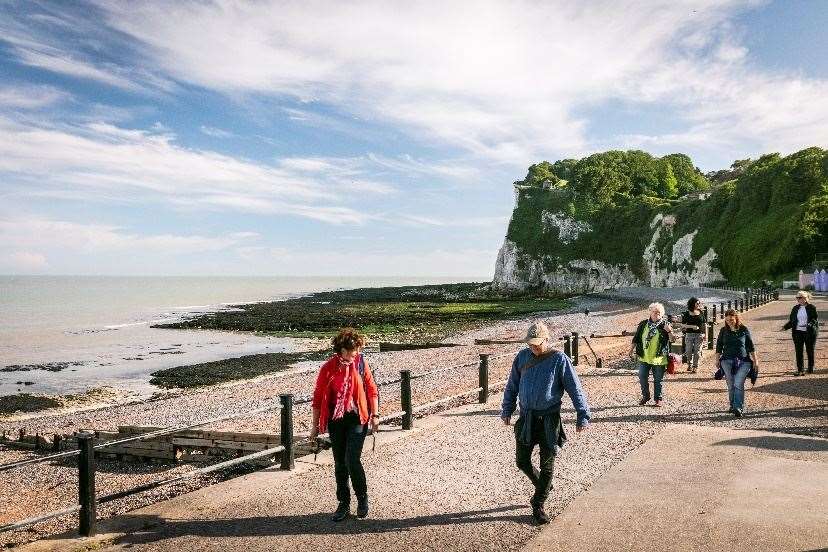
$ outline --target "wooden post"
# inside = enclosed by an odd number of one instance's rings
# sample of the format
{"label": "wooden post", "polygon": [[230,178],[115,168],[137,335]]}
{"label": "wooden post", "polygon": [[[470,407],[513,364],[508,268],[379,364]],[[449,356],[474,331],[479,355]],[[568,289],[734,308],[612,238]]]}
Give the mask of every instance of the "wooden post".
{"label": "wooden post", "polygon": [[[707,305],[705,305],[704,310],[704,318],[705,320],[709,320],[708,313],[708,309]],[[715,306],[714,307],[715,309]],[[715,314],[714,315],[715,317]]]}
{"label": "wooden post", "polygon": [[572,332],[571,344],[572,356],[572,360],[573,366],[579,366],[579,336],[578,332]]}
{"label": "wooden post", "polygon": [[406,369],[400,371],[401,381],[401,401],[402,409],[405,413],[402,419],[402,426],[404,430],[409,430],[413,428],[413,411],[411,385],[411,371]]}
{"label": "wooden post", "polygon": [[713,337],[714,329],[714,322],[707,322],[707,350],[713,350],[713,345],[714,335]]}
{"label": "wooden post", "polygon": [[96,509],[95,468],[94,435],[87,433],[81,433],[77,435],[78,447],[80,452],[78,465],[79,471],[78,487],[79,493],[79,501],[81,508],[79,514],[79,533],[83,536],[87,537],[95,535]]}
{"label": "wooden post", "polygon": [[738,299],[737,302],[739,306],[739,311],[740,313],[744,312],[744,300],[742,299]]}
{"label": "wooden post", "polygon": [[724,301],[720,302],[720,313],[721,319],[724,319],[724,314],[725,312]]}
{"label": "wooden post", "polygon": [[479,392],[479,403],[484,404],[488,401],[489,395],[489,386],[488,382],[489,378],[489,354],[480,354],[479,357],[480,358],[478,375],[478,385],[481,389]]}
{"label": "wooden post", "polygon": [[284,448],[281,459],[281,470],[291,470],[295,468],[293,442],[293,406],[294,398],[293,394],[280,394],[281,410],[281,437],[280,435],[281,444]]}
{"label": "wooden post", "polygon": [[572,358],[572,343],[571,336],[567,334],[564,338],[564,354]]}
{"label": "wooden post", "polygon": [[[714,322],[717,318],[717,305],[714,304],[712,310],[712,319]],[[710,320],[709,318],[708,320]]]}

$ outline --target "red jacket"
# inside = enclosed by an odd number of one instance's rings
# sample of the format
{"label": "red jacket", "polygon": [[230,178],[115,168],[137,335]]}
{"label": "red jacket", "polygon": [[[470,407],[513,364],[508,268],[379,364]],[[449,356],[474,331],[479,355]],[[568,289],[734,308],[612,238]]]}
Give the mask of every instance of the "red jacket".
{"label": "red jacket", "polygon": [[[368,364],[364,360],[364,385],[358,369],[361,354],[354,356],[350,369],[352,379],[350,388],[354,402],[357,406],[361,424],[368,424],[370,413],[369,408],[369,401],[373,402],[378,396],[377,387]],[[312,403],[313,408],[320,410],[319,425],[319,433],[327,432],[327,426],[331,416],[330,407],[331,397],[328,396],[329,384],[334,375],[335,371],[339,370],[339,355],[335,354],[321,366],[316,383]]]}

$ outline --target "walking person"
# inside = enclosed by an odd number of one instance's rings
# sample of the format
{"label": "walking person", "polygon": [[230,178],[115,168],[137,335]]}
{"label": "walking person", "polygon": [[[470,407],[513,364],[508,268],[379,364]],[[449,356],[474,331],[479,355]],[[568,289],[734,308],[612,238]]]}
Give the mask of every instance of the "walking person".
{"label": "walking person", "polygon": [[808,373],[814,373],[814,351],[819,329],[818,314],[815,306],[809,302],[811,296],[805,291],[799,291],[796,295],[797,304],[792,308],[788,322],[783,326],[783,330],[791,330],[795,350],[797,370],[795,375],[800,376],[804,374],[804,368],[803,347],[807,353],[808,363]]}
{"label": "walking person", "polygon": [[687,303],[687,310],[681,314],[681,322],[684,328],[685,352],[688,364],[687,371],[693,373],[697,372],[699,360],[702,354],[702,346],[704,339],[704,329],[707,321],[704,313],[701,309],[701,301],[695,297],[691,297]]}
{"label": "walking person", "polygon": [[[543,322],[537,321],[530,326],[524,341],[529,347],[516,354],[505,390],[502,403],[501,420],[508,426],[519,401],[520,414],[514,425],[516,444],[516,465],[533,483],[535,490],[530,502],[533,517],[538,524],[547,524],[550,520],[543,507],[552,487],[554,461],[558,446],[563,446],[566,438],[560,414],[563,392],[567,392],[577,413],[576,431],[580,433],[585,430],[591,417],[585,394],[570,358],[562,352],[548,348],[549,330]],[[534,467],[531,461],[532,451],[539,444],[540,458],[539,469]]]}
{"label": "walking person", "polygon": [[728,309],[725,313],[725,324],[719,333],[716,346],[716,366],[723,371],[729,394],[730,412],[739,417],[743,416],[744,406],[744,387],[745,381],[752,372],[751,379],[754,383],[759,367],[751,334],[748,328],[742,324],[739,313],[734,309]]}
{"label": "walking person", "polygon": [[665,309],[663,304],[655,302],[648,306],[649,317],[639,323],[633,338],[629,354],[632,358],[637,358],[639,363],[638,372],[642,398],[639,402],[641,406],[646,405],[651,397],[649,386],[649,373],[653,373],[653,394],[655,401],[654,406],[659,407],[663,406],[663,400],[662,383],[669,359],[669,349],[672,330],[665,316]]}
{"label": "walking person", "polygon": [[375,433],[378,428],[378,391],[371,372],[361,352],[365,344],[365,338],[352,328],[343,328],[331,342],[336,353],[321,366],[316,382],[312,403],[313,420],[310,437],[313,442],[320,433],[329,433],[333,455],[338,506],[331,519],[336,522],[344,520],[350,513],[350,495],[349,480],[353,486],[357,501],[357,517],[364,518],[368,513],[367,480],[360,458],[369,423]]}

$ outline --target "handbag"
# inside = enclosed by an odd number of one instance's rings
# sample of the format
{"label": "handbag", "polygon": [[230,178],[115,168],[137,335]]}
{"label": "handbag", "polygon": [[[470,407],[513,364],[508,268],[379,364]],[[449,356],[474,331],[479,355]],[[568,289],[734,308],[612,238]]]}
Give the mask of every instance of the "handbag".
{"label": "handbag", "polygon": [[677,366],[681,364],[681,358],[678,354],[670,353],[668,357],[667,373],[672,375],[676,373]]}

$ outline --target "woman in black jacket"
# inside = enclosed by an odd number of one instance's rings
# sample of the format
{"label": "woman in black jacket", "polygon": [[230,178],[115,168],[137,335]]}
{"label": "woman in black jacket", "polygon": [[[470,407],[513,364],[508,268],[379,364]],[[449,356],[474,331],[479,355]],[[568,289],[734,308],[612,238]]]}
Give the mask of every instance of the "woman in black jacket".
{"label": "woman in black jacket", "polygon": [[800,376],[804,374],[803,345],[807,353],[808,361],[808,373],[814,373],[814,350],[818,332],[818,315],[815,306],[809,303],[809,294],[805,291],[799,291],[796,296],[797,304],[792,309],[788,322],[783,326],[783,330],[791,330],[795,349],[797,370],[795,375]]}

